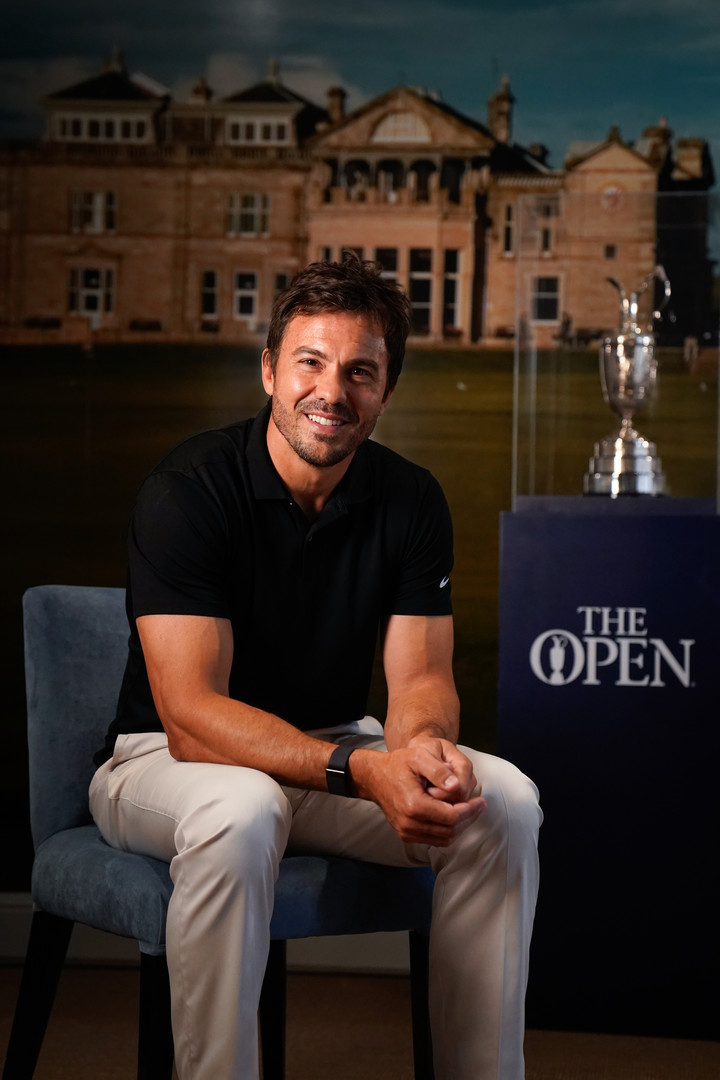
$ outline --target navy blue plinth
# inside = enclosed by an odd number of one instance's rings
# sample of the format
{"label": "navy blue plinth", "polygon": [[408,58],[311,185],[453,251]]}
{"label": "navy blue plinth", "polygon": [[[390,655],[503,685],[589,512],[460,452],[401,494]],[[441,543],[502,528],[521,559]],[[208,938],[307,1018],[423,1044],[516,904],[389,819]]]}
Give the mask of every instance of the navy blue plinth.
{"label": "navy blue plinth", "polygon": [[639,499],[626,511],[613,500],[595,498],[574,513],[570,500],[539,500],[501,518],[499,753],[516,763],[538,783],[546,819],[541,832],[541,889],[533,943],[528,1008],[528,1027],[718,1039],[720,894],[718,869],[720,728],[720,519],[695,501],[667,499],[644,514]]}

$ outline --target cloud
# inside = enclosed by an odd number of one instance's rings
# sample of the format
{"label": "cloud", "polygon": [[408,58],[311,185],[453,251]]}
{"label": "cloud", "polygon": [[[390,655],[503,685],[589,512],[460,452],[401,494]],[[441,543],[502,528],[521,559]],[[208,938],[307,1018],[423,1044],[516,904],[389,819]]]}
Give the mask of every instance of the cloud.
{"label": "cloud", "polygon": [[4,100],[4,131],[15,130],[32,114],[37,131],[41,122],[36,98],[95,72],[115,44],[125,49],[130,70],[140,69],[169,86],[182,101],[201,72],[221,98],[262,79],[268,59],[279,59],[283,81],[303,95],[322,104],[329,84],[345,86],[350,109],[400,83],[436,88],[447,102],[473,118],[486,119],[486,100],[507,72],[516,98],[515,125],[518,140],[547,142],[559,161],[572,138],[600,138],[614,122],[632,138],[662,113],[683,119],[683,132],[714,136],[712,93],[702,83],[715,80],[720,39],[720,4],[715,0],[505,0],[501,6],[494,0],[370,0],[344,5],[335,0],[109,0],[91,9],[88,0],[69,0],[60,8],[49,0],[4,0],[0,17],[0,91]]}
{"label": "cloud", "polygon": [[325,104],[328,89],[333,86],[342,86],[347,94],[346,106],[349,112],[368,101],[368,94],[361,88],[349,82],[333,61],[323,56],[314,56],[286,54],[280,58],[280,79],[293,90],[312,101],[321,105]]}
{"label": "cloud", "polygon": [[208,83],[217,97],[226,97],[238,91],[259,81],[262,74],[256,63],[241,53],[227,52],[211,53],[206,68],[206,76]]}
{"label": "cloud", "polygon": [[[324,105],[329,87],[339,85],[346,89],[348,110],[359,107],[367,98],[367,94],[360,88],[349,83],[335,63],[322,55],[283,53],[277,56],[268,58],[278,62],[281,82],[300,95],[319,105]],[[257,59],[243,52],[217,52],[210,55],[204,70],[204,75],[216,98],[226,97],[265,79],[268,66],[258,64]],[[192,76],[184,76],[171,83],[172,96],[181,101],[187,97],[199,71]]]}

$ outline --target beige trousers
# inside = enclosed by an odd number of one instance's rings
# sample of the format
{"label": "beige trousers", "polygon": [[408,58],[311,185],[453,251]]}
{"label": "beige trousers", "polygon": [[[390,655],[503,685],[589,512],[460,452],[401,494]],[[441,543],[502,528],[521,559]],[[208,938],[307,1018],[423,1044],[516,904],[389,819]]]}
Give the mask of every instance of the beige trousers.
{"label": "beige trousers", "polygon": [[[431,865],[436,875],[430,948],[430,1007],[436,1080],[523,1080],[524,995],[526,989],[529,944],[538,882],[537,833],[541,818],[535,785],[512,765],[498,758],[466,749],[489,806],[476,822],[447,849],[403,844],[374,802],[282,787],[264,773],[242,767],[176,761],[170,756],[163,733],[119,736],[113,758],[97,771],[90,787],[90,806],[97,825],[110,845],[169,861],[174,888],[168,911],[167,947],[177,1072],[181,1080],[254,1080],[258,1075],[257,1007],[269,945],[269,930],[278,865],[286,849],[336,854],[391,865]],[[313,733],[338,743],[348,736],[362,745],[384,749],[381,725],[369,717],[358,724]]]}

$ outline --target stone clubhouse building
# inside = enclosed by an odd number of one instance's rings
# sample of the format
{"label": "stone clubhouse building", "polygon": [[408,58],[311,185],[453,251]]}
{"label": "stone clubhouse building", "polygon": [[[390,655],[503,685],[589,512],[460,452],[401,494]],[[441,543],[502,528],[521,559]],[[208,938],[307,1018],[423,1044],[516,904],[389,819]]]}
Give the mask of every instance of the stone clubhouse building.
{"label": "stone clubhouse building", "polygon": [[47,96],[45,135],[35,142],[0,145],[0,343],[239,342],[264,332],[274,297],[305,263],[353,248],[409,290],[416,340],[486,345],[511,344],[519,325],[542,347],[561,340],[586,343],[616,323],[617,295],[607,284],[608,276],[634,287],[661,261],[674,284],[674,334],[704,334],[712,324],[712,263],[707,252],[708,194],[714,178],[707,142],[697,137],[675,138],[664,119],[628,144],[615,127],[601,142],[572,144],[562,168],[550,168],[544,146],[519,146],[512,137],[514,99],[507,78],[488,101],[485,123],[464,116],[430,91],[398,86],[347,114],[344,89],[331,86],[322,105],[308,101],[285,85],[274,62],[262,82],[219,100],[201,77],[183,102],[146,75],[130,73],[117,53],[97,76]]}

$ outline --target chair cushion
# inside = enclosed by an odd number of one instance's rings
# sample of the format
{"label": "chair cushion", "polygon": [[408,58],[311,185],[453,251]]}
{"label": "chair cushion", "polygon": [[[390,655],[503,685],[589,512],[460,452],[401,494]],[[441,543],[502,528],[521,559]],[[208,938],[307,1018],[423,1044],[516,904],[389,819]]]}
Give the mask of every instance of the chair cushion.
{"label": "chair cushion", "polygon": [[[32,878],[32,895],[36,908],[139,941],[142,952],[156,954],[164,952],[167,905],[173,889],[168,864],[152,858],[123,852],[107,846],[94,824],[55,833],[37,848]],[[281,862],[270,935],[280,939],[414,929],[425,930],[430,922],[434,876],[428,868],[409,869],[380,866],[337,857],[309,856],[289,856]]]}
{"label": "chair cushion", "polygon": [[417,929],[426,931],[430,924],[434,875],[429,868],[396,868],[338,857],[296,855],[282,860],[275,892],[275,904],[271,925],[271,937],[288,939],[305,937]]}
{"label": "chair cushion", "polygon": [[164,953],[167,905],[173,889],[168,864],[154,859],[113,849],[103,840],[96,826],[88,825],[55,833],[37,847],[32,874],[32,895],[35,906],[41,910],[139,941],[142,951],[153,954]]}

